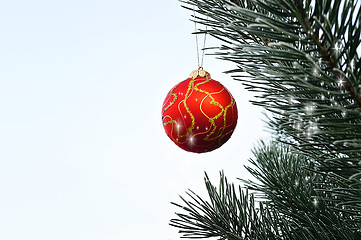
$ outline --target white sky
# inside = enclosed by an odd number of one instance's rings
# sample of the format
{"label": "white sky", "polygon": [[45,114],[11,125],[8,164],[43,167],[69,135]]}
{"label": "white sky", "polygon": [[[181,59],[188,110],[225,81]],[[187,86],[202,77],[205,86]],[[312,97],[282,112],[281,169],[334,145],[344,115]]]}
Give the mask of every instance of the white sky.
{"label": "white sky", "polygon": [[[187,78],[189,73],[197,68],[195,38],[191,33],[195,27],[189,20],[191,13],[180,7],[179,1],[160,0],[152,1],[102,1],[98,0],[28,1],[15,0],[0,2],[0,240],[110,240],[121,239],[174,240],[179,238],[175,230],[167,224],[177,210],[170,201],[180,202],[178,196],[190,188],[200,193],[204,192],[203,179],[205,170],[217,184],[219,171],[223,169],[230,180],[237,181],[235,177],[248,177],[247,173],[243,166],[251,155],[251,149],[261,137],[267,135],[263,128],[261,109],[249,104],[250,95],[241,85],[221,72],[233,68],[232,64],[206,56],[203,68],[231,91],[237,102],[239,115],[238,125],[232,137],[222,148],[206,154],[194,154],[183,151],[170,141],[163,130],[161,118],[161,107],[166,94],[175,84]],[[206,46],[214,46],[219,43],[209,38]]]}

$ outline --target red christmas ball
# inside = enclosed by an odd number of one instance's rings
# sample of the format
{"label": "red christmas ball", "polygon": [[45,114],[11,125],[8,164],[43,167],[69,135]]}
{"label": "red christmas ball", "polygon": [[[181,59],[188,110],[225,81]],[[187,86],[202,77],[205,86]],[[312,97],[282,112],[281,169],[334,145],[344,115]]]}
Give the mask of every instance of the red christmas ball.
{"label": "red christmas ball", "polygon": [[231,136],[236,126],[238,116],[236,103],[230,92],[221,84],[210,77],[209,73],[203,70],[192,71],[191,77],[181,82],[171,89],[164,101],[162,109],[162,118],[164,128],[169,138],[177,145],[181,148],[187,151],[198,153],[208,152],[218,148],[224,144]]}

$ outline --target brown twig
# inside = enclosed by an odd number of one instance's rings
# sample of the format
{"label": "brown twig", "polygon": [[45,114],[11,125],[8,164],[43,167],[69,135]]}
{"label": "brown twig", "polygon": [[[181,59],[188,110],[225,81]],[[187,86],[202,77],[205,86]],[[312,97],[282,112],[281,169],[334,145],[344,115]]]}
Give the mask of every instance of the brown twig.
{"label": "brown twig", "polygon": [[[328,62],[329,67],[330,71],[334,74],[336,82],[340,78],[339,74],[334,72],[333,69],[335,68],[336,64],[335,65],[335,60],[330,54],[326,47],[326,44],[321,42],[319,38],[315,33],[314,29],[312,29],[309,22],[307,17],[305,17],[305,15],[304,11],[302,12],[304,21],[303,23],[306,28],[306,33],[309,29],[311,32],[311,37],[315,42],[318,47],[317,49],[323,59]],[[361,108],[361,96],[355,92],[354,88],[351,85],[349,81],[345,78],[344,79],[343,77],[342,82],[344,89],[348,91],[351,97],[359,108]],[[239,6],[240,6],[239,2],[236,0],[230,0],[234,3]],[[298,8],[300,7],[297,3],[295,7],[301,10],[305,10],[302,8]]]}
{"label": "brown twig", "polygon": [[[324,60],[328,62],[330,71],[334,74],[335,78],[335,80],[338,80],[340,76],[339,74],[334,72],[333,70],[335,67],[335,60],[330,54],[326,47],[325,43],[322,43],[317,35],[315,34],[314,29],[312,29],[308,20],[305,16],[304,18],[304,23],[307,28],[307,32],[309,29],[311,32],[311,37],[315,42],[318,47],[318,51],[321,55]],[[356,93],[354,89],[346,78],[343,78],[342,81],[343,86],[349,93],[351,97],[355,102],[358,106],[360,109],[361,107],[361,96]]]}

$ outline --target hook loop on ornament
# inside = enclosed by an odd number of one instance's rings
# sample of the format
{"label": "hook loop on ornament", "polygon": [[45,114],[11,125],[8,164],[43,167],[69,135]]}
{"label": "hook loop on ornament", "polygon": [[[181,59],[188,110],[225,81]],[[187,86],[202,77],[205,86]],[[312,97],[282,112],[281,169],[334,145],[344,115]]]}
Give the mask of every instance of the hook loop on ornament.
{"label": "hook loop on ornament", "polygon": [[203,67],[199,67],[198,70],[195,70],[191,72],[190,77],[194,79],[194,78],[201,77],[206,77],[207,79],[211,79],[211,77],[209,73],[207,71],[203,70]]}

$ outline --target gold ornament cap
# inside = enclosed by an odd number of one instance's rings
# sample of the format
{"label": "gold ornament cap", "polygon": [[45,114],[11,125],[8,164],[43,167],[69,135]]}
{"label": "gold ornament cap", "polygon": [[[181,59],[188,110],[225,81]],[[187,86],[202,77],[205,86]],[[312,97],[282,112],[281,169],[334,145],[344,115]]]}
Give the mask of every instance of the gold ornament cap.
{"label": "gold ornament cap", "polygon": [[210,74],[201,67],[197,70],[195,70],[191,72],[190,77],[194,79],[194,78],[201,77],[205,77],[209,79],[211,78]]}

